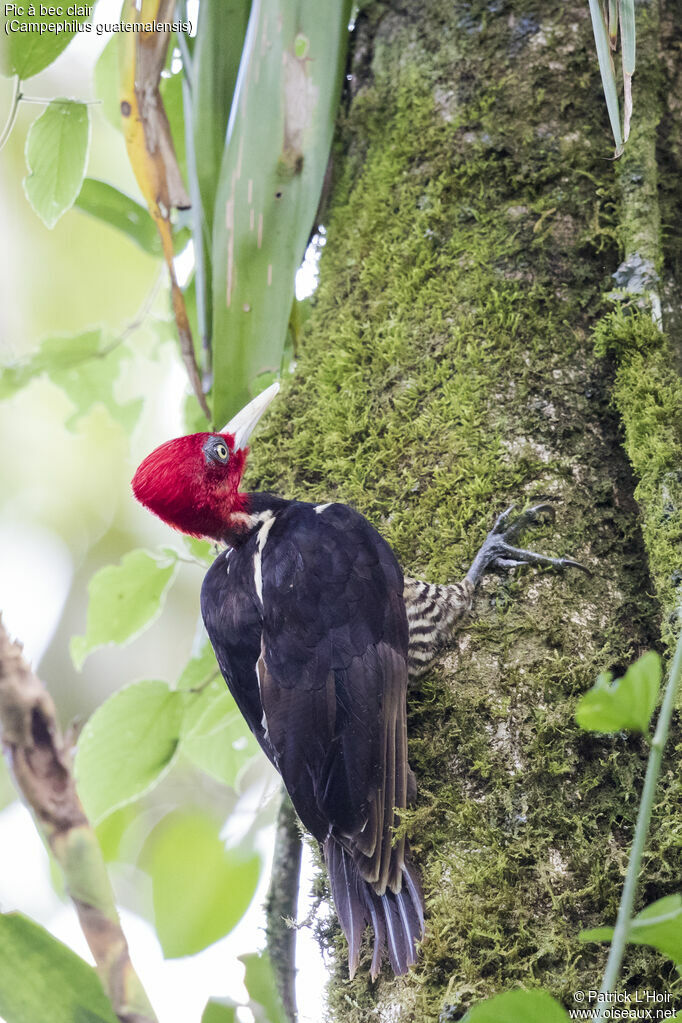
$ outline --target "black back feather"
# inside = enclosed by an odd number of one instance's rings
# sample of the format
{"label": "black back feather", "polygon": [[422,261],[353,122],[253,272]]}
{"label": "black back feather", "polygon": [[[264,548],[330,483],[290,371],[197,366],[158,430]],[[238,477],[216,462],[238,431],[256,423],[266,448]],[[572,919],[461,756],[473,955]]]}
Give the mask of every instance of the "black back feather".
{"label": "black back feather", "polygon": [[318,510],[312,505],[253,495],[254,507],[263,516],[238,548],[220,555],[206,576],[202,590],[202,614],[223,675],[253,733],[281,775],[302,822],[323,845],[340,922],[349,943],[349,968],[356,971],[363,932],[369,923],[375,931],[371,975],[378,973],[384,947],[394,972],[403,973],[415,959],[415,942],[423,935],[423,911],[416,872],[406,859],[405,839],[393,842],[397,808],[406,806],[408,789],[406,718],[407,655],[408,635],[401,570],[389,546],[359,513],[337,503]]}

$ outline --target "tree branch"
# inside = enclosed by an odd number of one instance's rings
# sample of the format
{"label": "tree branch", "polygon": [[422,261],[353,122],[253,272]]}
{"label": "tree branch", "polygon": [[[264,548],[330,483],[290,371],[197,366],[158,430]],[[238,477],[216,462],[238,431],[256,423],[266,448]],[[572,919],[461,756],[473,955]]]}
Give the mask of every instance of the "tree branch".
{"label": "tree branch", "polygon": [[23,658],[21,645],[11,641],[0,617],[0,734],[4,751],[18,787],[34,816],[64,874],[67,889],[77,912],[82,929],[92,953],[104,988],[121,1023],[156,1023],[156,1017],[131,963],[126,939],[121,928],[109,879],[97,838],[85,815],[76,791],[69,753],[58,726],[54,704],[48,692]]}
{"label": "tree branch", "polygon": [[295,982],[296,927],[291,924],[296,919],[302,849],[302,842],[297,817],[288,795],[283,793],[277,821],[274,859],[270,886],[266,902],[266,927],[267,945],[279,992],[288,1020],[292,1023],[296,1023],[297,1017]]}

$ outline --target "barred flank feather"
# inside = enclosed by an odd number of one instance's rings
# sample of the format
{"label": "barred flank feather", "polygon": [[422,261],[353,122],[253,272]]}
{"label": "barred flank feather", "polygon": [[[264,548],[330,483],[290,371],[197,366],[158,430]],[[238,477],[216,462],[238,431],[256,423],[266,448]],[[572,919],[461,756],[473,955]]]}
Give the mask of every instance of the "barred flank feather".
{"label": "barred flank feather", "polygon": [[413,865],[406,860],[402,872],[402,887],[399,894],[387,889],[383,895],[378,894],[372,885],[362,879],[351,855],[332,835],[324,843],[324,854],[331,883],[332,893],[341,926],[349,944],[349,971],[352,978],[358,966],[362,939],[366,926],[370,924],[374,932],[374,942],[371,969],[372,980],[376,979],[380,970],[383,952],[386,948],[391,967],[396,975],[404,974],[416,960],[416,942],[424,936],[424,912],[417,874]]}

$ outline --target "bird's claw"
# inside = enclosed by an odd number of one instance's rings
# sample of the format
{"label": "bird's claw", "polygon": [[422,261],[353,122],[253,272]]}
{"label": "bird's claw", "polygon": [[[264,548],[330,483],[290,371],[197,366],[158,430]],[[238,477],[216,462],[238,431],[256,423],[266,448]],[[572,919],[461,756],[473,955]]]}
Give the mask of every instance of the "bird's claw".
{"label": "bird's claw", "polygon": [[541,503],[527,509],[520,514],[514,522],[505,529],[507,523],[516,506],[512,505],[503,512],[497,519],[491,531],[492,534],[501,534],[506,542],[516,539],[525,529],[542,521],[543,516],[553,523],[557,513],[553,505],[546,503]]}
{"label": "bird's claw", "polygon": [[540,522],[544,516],[553,521],[555,517],[555,510],[552,505],[544,503],[536,505],[523,511],[513,522],[508,523],[515,507],[510,505],[497,519],[473,562],[467,578],[475,585],[489,568],[494,567],[508,569],[526,564],[548,567],[562,570],[568,568],[577,568],[589,574],[590,570],[579,562],[567,557],[551,557],[516,547],[513,543],[525,529]]}

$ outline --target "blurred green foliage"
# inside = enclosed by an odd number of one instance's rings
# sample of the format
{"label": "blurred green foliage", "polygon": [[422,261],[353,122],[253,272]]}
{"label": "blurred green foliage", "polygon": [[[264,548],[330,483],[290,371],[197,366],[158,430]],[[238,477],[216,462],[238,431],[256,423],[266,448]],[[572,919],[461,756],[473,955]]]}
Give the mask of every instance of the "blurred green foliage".
{"label": "blurred green foliage", "polygon": [[77,955],[28,918],[16,913],[0,914],[0,1012],[8,1023],[32,1023],[45,1018],[46,1007],[49,1006],[50,1018],[54,1020],[70,1020],[91,1023],[116,1023],[116,1018],[106,997],[97,973]]}
{"label": "blurred green foliage", "polygon": [[[252,900],[263,867],[253,841],[273,811],[255,801],[247,836],[226,848],[220,836],[225,800],[217,796],[219,784],[235,790],[230,805],[264,780],[250,768],[259,752],[220,676],[211,647],[194,635],[202,569],[213,557],[209,544],[175,540],[133,506],[127,484],[135,461],[171,432],[180,432],[186,393],[158,235],[126,159],[119,120],[117,39],[94,51],[95,32],[88,32],[90,83],[68,52],[53,66],[72,35],[11,33],[6,68],[22,80],[6,87],[10,116],[2,163],[7,185],[0,208],[4,227],[16,242],[4,286],[0,421],[7,447],[1,521],[46,528],[62,538],[71,561],[71,587],[55,637],[40,668],[66,714],[100,705],[80,733],[75,764],[79,791],[109,861],[143,868],[151,878],[153,918],[166,955],[192,955],[232,930]],[[203,318],[205,337],[195,347],[205,370],[209,370],[213,266],[230,249],[246,279],[251,258],[271,267],[249,298],[267,318],[271,273],[275,273],[278,323],[266,333],[265,369],[279,373],[294,295],[294,277],[314,221],[341,87],[350,4],[337,0],[325,17],[307,0],[292,5],[269,1],[272,18],[286,20],[284,40],[259,58],[262,74],[285,104],[269,103],[271,123],[244,124],[226,139],[231,99],[240,96],[237,73],[247,32],[251,3],[201,0],[198,37],[172,41],[160,88],[180,166],[196,201],[196,217],[172,216],[177,267],[196,332]],[[234,246],[225,233],[225,209],[213,216],[217,195],[232,175],[238,145],[256,146],[241,162],[256,197],[269,190],[273,171],[298,146],[301,160],[286,173],[287,202],[273,205],[287,214],[261,217],[252,238]],[[254,339],[246,331],[221,348],[221,364],[213,378],[223,411],[241,395],[259,388],[262,367],[243,357]],[[279,1022],[282,1012],[266,957],[246,961],[247,985],[256,1019]],[[58,945],[48,938],[43,953],[60,964]],[[69,634],[74,665],[84,671],[82,682],[64,656]],[[216,1003],[206,1011],[231,1016],[234,1008]],[[268,139],[268,162],[261,161],[258,138]],[[125,682],[148,666],[151,680]],[[123,895],[132,907],[144,910],[144,899]],[[90,579],[85,634],[83,591]],[[30,92],[47,97],[36,111]],[[159,539],[175,544],[154,550]]]}
{"label": "blurred green foliage", "polygon": [[[682,965],[682,895],[675,894],[660,899],[649,905],[632,920],[628,936],[628,943],[649,945],[674,962],[679,969]],[[580,935],[581,941],[611,941],[615,929],[607,927],[584,930]]]}
{"label": "blurred green foliage", "polygon": [[584,730],[608,733],[623,730],[637,731],[648,734],[650,722],[657,703],[661,679],[661,662],[658,653],[649,651],[628,668],[624,677],[614,681],[611,672],[600,674],[593,688],[581,697],[576,710],[576,720]]}

